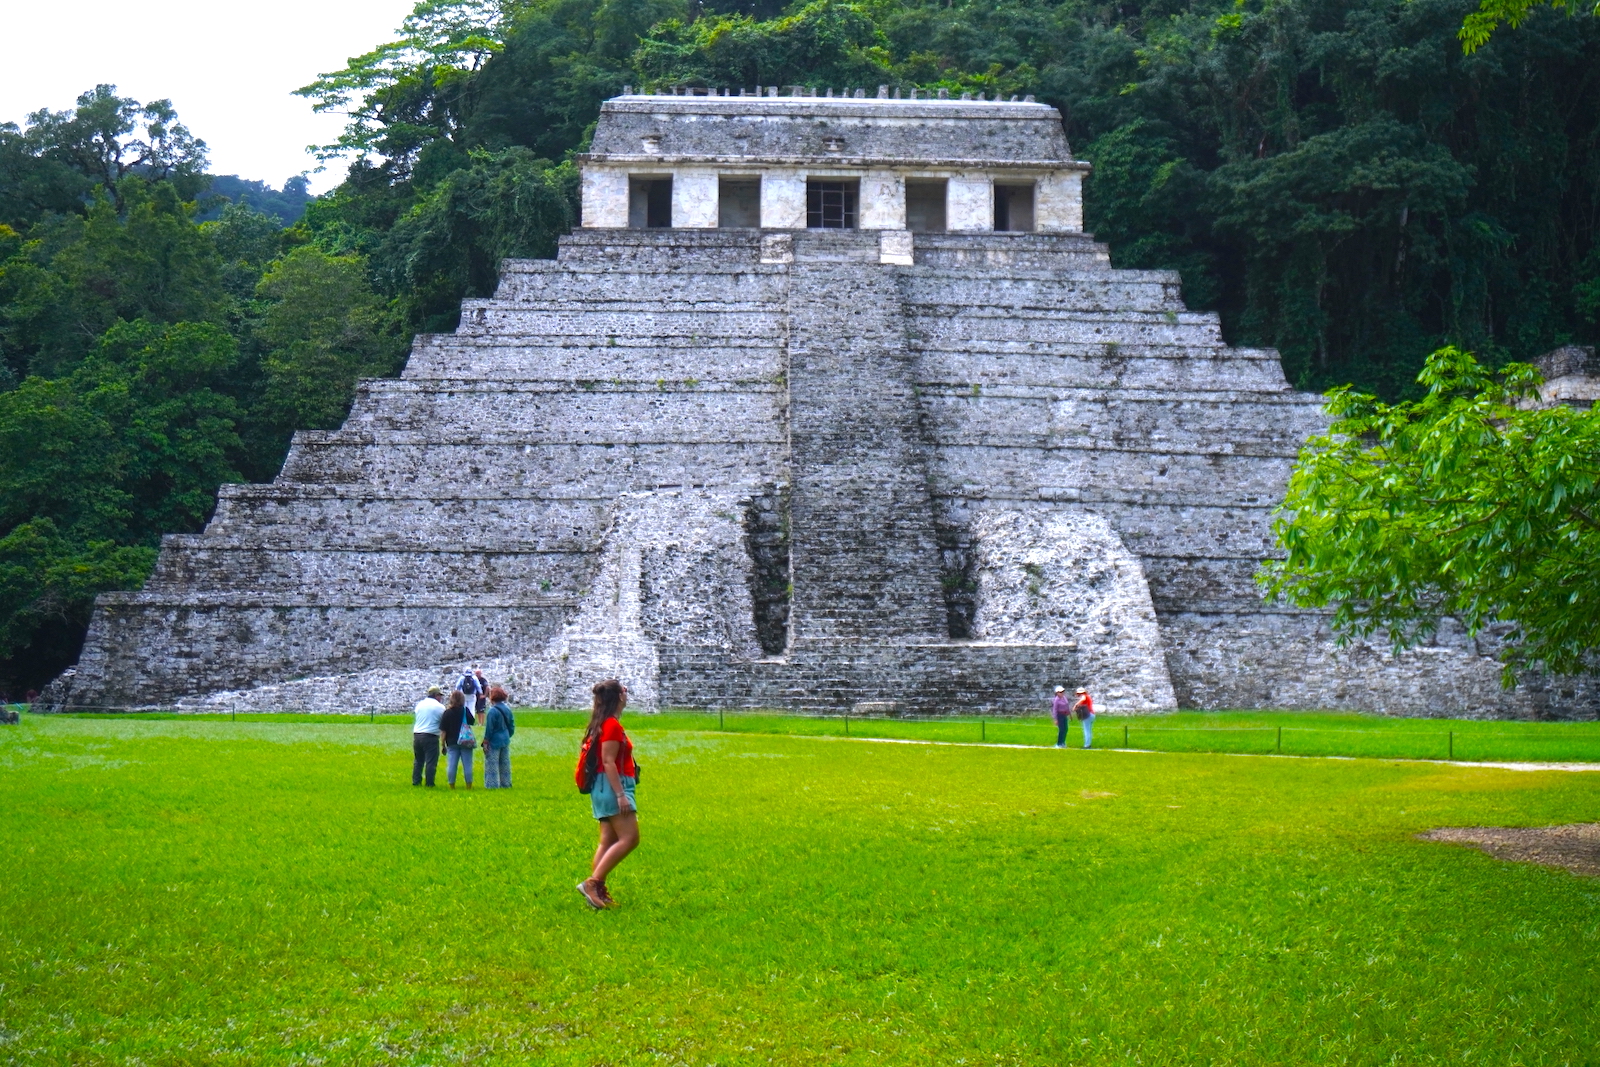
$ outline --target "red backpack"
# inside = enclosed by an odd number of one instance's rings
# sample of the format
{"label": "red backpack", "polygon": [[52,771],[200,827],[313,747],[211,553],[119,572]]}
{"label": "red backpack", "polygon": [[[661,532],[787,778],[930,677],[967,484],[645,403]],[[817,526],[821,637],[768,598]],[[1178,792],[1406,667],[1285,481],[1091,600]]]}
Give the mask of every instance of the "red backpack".
{"label": "red backpack", "polygon": [[590,794],[599,772],[600,745],[595,743],[598,735],[584,737],[575,770],[575,783],[580,794]]}

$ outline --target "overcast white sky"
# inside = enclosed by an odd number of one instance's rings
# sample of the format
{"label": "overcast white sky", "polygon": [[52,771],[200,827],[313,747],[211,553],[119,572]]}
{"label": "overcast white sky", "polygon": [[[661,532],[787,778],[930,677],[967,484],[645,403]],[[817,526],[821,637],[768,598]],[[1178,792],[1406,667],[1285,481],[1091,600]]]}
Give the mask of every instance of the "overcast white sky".
{"label": "overcast white sky", "polygon": [[[313,115],[308,100],[290,95],[292,91],[391,37],[413,6],[413,0],[278,0],[270,5],[180,4],[157,0],[141,4],[87,0],[66,3],[37,0],[0,0],[0,120],[23,124],[27,114],[45,106],[55,111],[73,106],[77,96],[101,81],[117,85],[119,94],[145,101],[168,97],[191,132],[207,142],[212,172],[263,180],[280,189],[285,178],[319,165],[304,147],[333,140],[344,126],[341,117]],[[324,192],[342,178],[343,165],[331,164],[325,173],[311,175],[313,191]]]}

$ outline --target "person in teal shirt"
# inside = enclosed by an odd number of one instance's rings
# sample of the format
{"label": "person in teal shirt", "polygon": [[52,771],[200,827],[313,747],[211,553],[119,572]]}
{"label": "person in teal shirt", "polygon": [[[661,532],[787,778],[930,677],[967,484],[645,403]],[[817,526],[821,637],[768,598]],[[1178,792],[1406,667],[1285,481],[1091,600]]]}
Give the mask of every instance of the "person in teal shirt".
{"label": "person in teal shirt", "polygon": [[511,772],[509,758],[509,743],[515,731],[514,716],[508,703],[509,695],[503,687],[497,685],[490,688],[488,696],[491,703],[484,720],[485,733],[483,746],[484,758],[484,788],[490,789],[511,787]]}

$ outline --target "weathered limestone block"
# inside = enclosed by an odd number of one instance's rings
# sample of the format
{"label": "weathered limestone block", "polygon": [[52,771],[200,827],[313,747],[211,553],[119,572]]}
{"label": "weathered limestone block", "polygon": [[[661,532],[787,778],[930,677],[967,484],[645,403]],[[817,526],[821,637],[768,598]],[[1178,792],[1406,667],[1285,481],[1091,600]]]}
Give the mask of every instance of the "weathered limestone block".
{"label": "weathered limestone block", "polygon": [[529,673],[526,659],[503,657],[477,657],[464,660],[413,667],[375,669],[300,678],[290,681],[188,697],[172,702],[176,708],[188,711],[278,712],[299,711],[328,714],[391,713],[409,710],[432,685],[451,690],[474,663],[479,666],[488,678],[518,694],[532,691],[535,680]]}
{"label": "weathered limestone block", "polygon": [[1009,270],[1080,271],[1109,269],[1109,254],[1105,246],[1084,233],[1026,234],[997,234],[975,243],[964,234],[920,234],[918,264],[934,272],[975,268],[1004,268]]}
{"label": "weathered limestone block", "polygon": [[629,179],[626,170],[588,169],[582,175],[582,194],[583,216],[581,224],[586,227],[626,227],[628,223],[629,199]]}
{"label": "weathered limestone block", "polygon": [[941,447],[932,474],[937,487],[984,486],[1007,495],[1079,500],[1082,485],[1143,503],[1176,503],[1184,501],[1224,504],[1247,495],[1266,500],[1281,492],[1293,461],[1288,457],[1237,454],[1222,451],[1184,454],[1151,449],[1120,448],[1102,444],[1095,447],[1071,448],[996,447],[968,441]]}
{"label": "weathered limestone block", "polygon": [[[507,270],[493,302],[545,307],[584,308],[600,301],[641,310],[660,310],[665,303],[681,302],[728,311],[761,311],[782,298],[787,279],[781,272],[764,271],[742,259],[727,265],[706,264],[703,270],[693,273],[638,269],[639,265],[618,263],[602,269],[551,271]],[[555,261],[509,261],[507,267],[531,263],[555,265]],[[429,341],[449,343],[455,335],[432,335]]]}
{"label": "weathered limestone block", "polygon": [[1041,232],[1077,232],[1083,230],[1082,172],[1067,173],[1057,172],[1041,178],[1036,189],[1035,226]]}
{"label": "weathered limestone block", "polygon": [[768,336],[783,323],[778,307],[760,311],[724,311],[684,304],[646,309],[614,308],[605,304],[585,307],[534,307],[515,305],[491,307],[475,318],[466,336],[493,333],[502,336],[586,336],[602,338],[629,335],[634,337],[739,338]]}
{"label": "weathered limestone block", "polygon": [[590,381],[575,388],[572,382],[547,382],[520,384],[437,381],[428,383],[393,381],[371,391],[368,410],[353,410],[344,431],[405,433],[419,427],[436,427],[440,437],[450,438],[453,426],[479,427],[474,436],[486,442],[497,434],[521,440],[576,443],[698,440],[708,426],[775,425],[782,396],[773,382],[736,383],[695,381],[657,384],[630,383],[620,387],[605,381]]}
{"label": "weathered limestone block", "polygon": [[914,266],[914,234],[905,230],[887,230],[880,231],[879,244],[879,263],[887,265]]}
{"label": "weathered limestone block", "polygon": [[703,647],[663,645],[659,650],[663,702],[666,706],[785,708],[840,714],[863,702],[893,702],[909,714],[1037,714],[1049,708],[1052,687],[1080,676],[1076,650],[1061,644],[1005,644],[968,641],[918,644],[836,639],[795,639],[784,657],[738,662]]}
{"label": "weathered limestone block", "polygon": [[1272,544],[1263,552],[1252,553],[1248,544],[1234,545],[1235,537],[1231,535],[1210,545],[1196,545],[1189,555],[1167,557],[1152,555],[1144,556],[1147,580],[1157,612],[1253,612],[1263,610],[1261,594],[1255,580],[1261,560],[1277,553],[1276,545]]}
{"label": "weathered limestone block", "polygon": [[713,650],[722,656],[749,661],[763,655],[755,636],[750,585],[750,557],[744,545],[744,500],[738,491],[675,491],[622,495],[602,545],[600,564],[574,618],[547,652],[545,674],[532,688],[549,703],[567,706],[586,704],[590,687],[601,678],[617,677],[630,687],[630,702],[637,710],[652,711],[660,708],[658,645],[673,644]]}
{"label": "weathered limestone block", "polygon": [[314,545],[321,550],[509,551],[566,552],[592,549],[607,522],[612,499],[589,496],[560,496],[537,493],[478,495],[470,486],[456,498],[354,492],[337,487],[223,485],[216,512],[205,533],[189,542],[200,548],[213,539],[226,543],[248,537],[254,544],[299,549]]}
{"label": "weathered limestone block", "polygon": [[694,168],[678,168],[674,170],[672,190],[673,227],[689,229],[713,229],[717,227],[719,216],[719,179],[716,170]]}
{"label": "weathered limestone block", "polygon": [[860,179],[860,228],[864,230],[904,230],[906,226],[905,185],[903,176],[890,171],[870,170]]}
{"label": "weathered limestone block", "polygon": [[1600,703],[1600,686],[1594,677],[1562,677],[1525,673],[1514,691],[1503,690],[1493,641],[1468,639],[1458,628],[1445,627],[1433,644],[1395,655],[1381,639],[1338,647],[1324,614],[1256,609],[1248,612],[1167,614],[1161,617],[1171,675],[1180,700],[1186,706],[1230,708],[1344,708],[1396,715],[1489,718],[1593,718]]}
{"label": "weathered limestone block", "polygon": [[1539,390],[1538,402],[1545,405],[1565,404],[1580,408],[1589,408],[1600,401],[1600,363],[1594,346],[1566,345],[1546,353],[1533,361],[1545,379]]}
{"label": "weathered limestone block", "polygon": [[1128,551],[1109,524],[1097,515],[1073,511],[1048,513],[987,508],[979,513],[970,530],[976,546],[977,605],[972,624],[973,639],[1003,644],[1076,644],[1080,678],[1096,697],[1098,707],[1115,712],[1143,712],[1174,709],[1177,705],[1167,670],[1161,635],[1139,558]]}
{"label": "weathered limestone block", "polygon": [[941,440],[954,444],[980,443],[1016,447],[1045,447],[1147,444],[1152,450],[1206,450],[1221,436],[1230,436],[1238,450],[1296,453],[1307,431],[1323,421],[1319,410],[1306,403],[1292,404],[1310,417],[1302,420],[1295,417],[1300,412],[1264,412],[1260,424],[1238,426],[1240,409],[1260,405],[1254,398],[1233,394],[1144,393],[1134,390],[1069,390],[1013,385],[988,386],[978,381],[967,386],[927,384],[920,390],[924,407]]}
{"label": "weathered limestone block", "polygon": [[392,435],[382,440],[350,440],[302,435],[285,465],[285,473],[298,480],[390,490],[403,485],[410,491],[452,497],[457,489],[469,486],[481,492],[553,491],[607,495],[661,485],[767,482],[776,477],[781,439],[738,440],[741,435],[766,432],[760,425],[747,425],[728,432],[724,441],[564,444],[531,441],[438,443]]}
{"label": "weathered limestone block", "polygon": [[248,594],[312,590],[322,600],[349,594],[390,596],[398,600],[407,596],[447,597],[454,591],[481,589],[569,596],[579,589],[591,550],[588,545],[568,544],[566,550],[535,552],[520,547],[511,550],[471,552],[452,547],[443,549],[375,547],[307,550],[294,543],[254,539],[229,543],[217,537],[174,538],[168,542],[145,591],[177,591],[197,587]]}
{"label": "weathered limestone block", "polygon": [[[244,596],[223,592],[169,596],[157,592],[108,594],[100,597],[68,699],[70,706],[116,708],[183,706],[192,699],[227,690],[243,690],[299,679],[442,664],[511,655],[530,644],[541,646],[556,635],[569,608],[559,597],[509,598],[492,595],[443,599],[410,596],[400,599],[343,597],[342,602],[318,604],[313,591],[299,591],[286,597]],[[327,709],[366,712],[371,703]]]}
{"label": "weathered limestone block", "polygon": [[763,176],[760,193],[760,210],[763,228],[803,230],[806,226],[806,179],[798,173],[774,172]]}
{"label": "weathered limestone block", "polygon": [[[778,99],[729,97],[641,95],[616,97],[604,103],[585,168],[638,162],[726,160],[729,166],[761,161],[764,170],[788,160],[894,160],[926,168],[935,160],[990,161],[999,166],[1021,162],[1083,169],[1072,159],[1057,110],[1042,104],[935,100],[894,100],[794,97],[786,94]],[[645,138],[654,138],[655,148],[645,151]]]}
{"label": "weathered limestone block", "polygon": [[921,312],[935,316],[992,313],[1000,309],[1026,310],[1037,317],[1059,316],[1063,311],[1125,313],[1130,311],[1188,313],[1181,299],[1181,286],[1172,271],[1107,271],[1099,270],[1023,272],[1015,269],[997,277],[995,271],[973,276],[971,272],[936,271],[920,272],[907,281],[908,298]]}
{"label": "weathered limestone block", "polygon": [[1212,314],[1130,311],[1089,310],[1069,315],[1029,313],[1028,309],[970,308],[958,317],[926,319],[918,323],[925,343],[938,347],[961,345],[1014,345],[1038,351],[1053,345],[1099,345],[1116,344],[1119,348],[1130,344],[1212,348],[1223,346],[1218,319]]}
{"label": "weathered limestone block", "polygon": [[973,348],[951,346],[969,344],[952,337],[941,338],[939,345],[917,332],[921,324],[916,322],[908,344],[919,354],[919,377],[929,386],[1015,383],[1060,388],[1106,388],[1132,390],[1217,390],[1260,389],[1285,390],[1278,362],[1237,359],[1240,350],[1206,346],[1128,346],[1098,343],[1067,345],[1013,345],[972,341]]}
{"label": "weathered limestone block", "polygon": [[980,232],[993,230],[994,212],[993,187],[987,176],[963,174],[949,178],[947,183],[946,216],[946,228],[952,232]]}

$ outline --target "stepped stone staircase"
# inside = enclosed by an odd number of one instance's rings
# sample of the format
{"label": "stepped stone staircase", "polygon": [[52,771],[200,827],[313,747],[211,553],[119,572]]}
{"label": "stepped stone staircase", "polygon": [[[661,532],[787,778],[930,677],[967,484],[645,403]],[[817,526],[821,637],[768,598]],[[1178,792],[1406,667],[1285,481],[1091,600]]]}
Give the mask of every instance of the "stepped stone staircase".
{"label": "stepped stone staircase", "polygon": [[364,382],[340,431],[299,433],[274,484],[224,487],[205,533],[169,538],[144,590],[101,597],[78,668],[47,695],[60,706],[396,709],[474,660],[534,703],[581,704],[592,681],[617,672],[642,706],[841,708],[877,701],[911,712],[1040,710],[1054,684],[1088,683],[1106,708],[1347,706],[1401,712],[1555,713],[1600,707],[1594,689],[1570,678],[1502,692],[1496,662],[1458,635],[1399,658],[1376,646],[1335,647],[1321,615],[1262,604],[1252,573],[1274,551],[1269,521],[1301,442],[1324,426],[1319,397],[1290,390],[1274,352],[1224,346],[1215,316],[1186,311],[1173,273],[1112,270],[1103,247],[1082,234],[916,234],[913,266],[882,263],[878,234],[840,230],[775,236],[751,230],[583,230],[563,240],[558,261],[508,261],[494,299],[466,302],[455,334],[418,337],[400,380]]}

